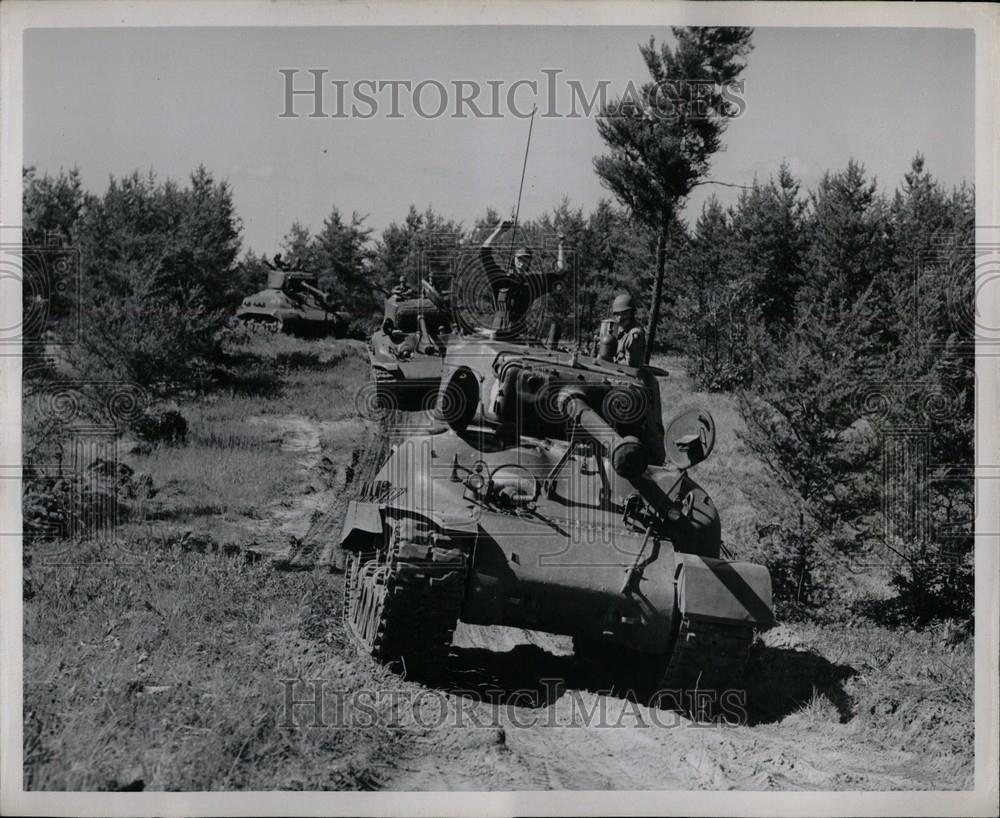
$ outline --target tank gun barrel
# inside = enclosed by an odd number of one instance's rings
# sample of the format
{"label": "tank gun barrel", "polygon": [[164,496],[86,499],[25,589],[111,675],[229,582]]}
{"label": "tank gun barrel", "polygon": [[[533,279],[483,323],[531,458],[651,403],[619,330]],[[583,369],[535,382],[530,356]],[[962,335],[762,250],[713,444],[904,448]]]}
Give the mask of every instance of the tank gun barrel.
{"label": "tank gun barrel", "polygon": [[589,406],[582,392],[568,387],[560,392],[558,398],[558,405],[563,415],[570,420],[589,437],[606,447],[612,466],[616,473],[625,478],[635,478],[645,472],[649,464],[648,452],[637,437],[631,436],[622,437],[595,411]]}

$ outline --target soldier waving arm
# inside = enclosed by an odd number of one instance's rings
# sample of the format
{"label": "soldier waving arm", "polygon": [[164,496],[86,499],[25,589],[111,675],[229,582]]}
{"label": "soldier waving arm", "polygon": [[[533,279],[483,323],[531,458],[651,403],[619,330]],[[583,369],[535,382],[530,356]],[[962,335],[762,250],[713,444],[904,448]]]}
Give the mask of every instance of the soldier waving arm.
{"label": "soldier waving arm", "polygon": [[499,222],[492,233],[485,239],[481,246],[479,255],[482,266],[495,293],[502,284],[506,276],[506,270],[497,262],[492,248],[496,240],[507,230],[513,226],[513,220],[505,219]]}

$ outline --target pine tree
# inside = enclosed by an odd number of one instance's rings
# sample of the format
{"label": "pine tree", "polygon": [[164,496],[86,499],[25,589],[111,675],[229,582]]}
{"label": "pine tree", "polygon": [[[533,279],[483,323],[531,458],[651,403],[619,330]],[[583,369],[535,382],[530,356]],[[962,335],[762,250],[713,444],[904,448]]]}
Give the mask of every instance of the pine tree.
{"label": "pine tree", "polygon": [[300,269],[310,271],[316,271],[318,263],[314,256],[315,247],[313,237],[308,229],[296,219],[292,224],[289,230],[282,239],[281,246],[284,263],[293,269]]}
{"label": "pine tree", "polygon": [[834,309],[842,308],[847,312],[854,300],[891,267],[892,253],[886,204],[877,193],[876,179],[868,179],[863,165],[851,159],[844,171],[824,174],[817,189],[812,195],[812,211],[808,223],[810,248],[807,257],[809,277],[799,292],[799,303],[807,305],[826,299]]}
{"label": "pine tree", "polygon": [[739,78],[751,46],[752,29],[731,27],[679,28],[672,29],[676,42],[673,48],[664,43],[657,49],[654,38],[639,48],[652,79],[642,84],[637,96],[624,96],[606,105],[598,122],[598,131],[611,153],[595,158],[594,165],[600,179],[635,216],[657,233],[654,283],[647,332],[647,359],[654,345],[662,298],[668,239],[680,204],[708,171],[710,159],[721,147],[721,136],[732,114],[722,93]]}
{"label": "pine tree", "polygon": [[759,308],[761,318],[773,336],[780,337],[794,321],[796,295],[805,278],[805,257],[807,246],[805,231],[806,202],[799,196],[800,184],[794,179],[786,163],[781,164],[777,177],[764,184],[754,183],[752,189],[741,193],[732,213],[733,264],[751,283],[753,304]]}
{"label": "pine tree", "polygon": [[38,176],[34,167],[23,168],[22,273],[25,277],[22,289],[24,317],[24,342],[41,341],[44,331],[60,332],[60,325],[77,313],[79,267],[76,254],[76,224],[85,208],[87,199],[82,187],[79,170],[75,167],[68,172],[60,171],[57,176]]}
{"label": "pine tree", "polygon": [[343,303],[352,305],[352,312],[363,312],[377,309],[381,302],[381,294],[374,284],[369,269],[371,250],[368,243],[372,230],[364,226],[365,217],[353,211],[349,221],[345,220],[337,208],[333,207],[311,245],[310,262],[314,271],[318,273],[321,288],[331,290],[333,297]]}
{"label": "pine tree", "polygon": [[[842,558],[877,547],[897,553],[895,616],[920,624],[941,616],[968,616],[971,611],[971,568],[960,560],[941,559],[948,549],[969,554],[972,537],[960,528],[972,524],[972,487],[967,465],[973,462],[973,368],[970,317],[973,297],[972,196],[966,187],[947,195],[917,157],[890,206],[855,161],[842,171],[826,175],[811,198],[812,209],[807,218],[807,277],[795,297],[795,321],[785,334],[766,343],[753,392],[741,395],[741,407],[748,426],[747,443],[802,500],[802,523],[784,532],[784,543],[825,547]],[[930,472],[908,471],[887,480],[911,461],[890,462],[889,448],[900,434],[927,441]],[[916,517],[929,509],[933,531],[922,531]],[[790,556],[778,552],[776,565]]]}
{"label": "pine tree", "polygon": [[170,180],[158,182],[152,173],[111,179],[105,194],[90,201],[73,229],[82,252],[83,310],[86,315],[78,369],[106,378],[127,379],[165,392],[206,379],[221,354],[219,331],[226,321],[222,306],[230,299],[239,245],[239,225],[233,210],[228,185],[214,183],[208,173],[201,169],[191,176],[190,187],[182,188]]}
{"label": "pine tree", "polygon": [[35,166],[23,168],[23,245],[37,247],[57,245],[67,246],[73,243],[75,225],[85,205],[85,198],[79,169],[75,167],[67,172],[60,170],[59,174],[53,177],[46,173],[39,178]]}

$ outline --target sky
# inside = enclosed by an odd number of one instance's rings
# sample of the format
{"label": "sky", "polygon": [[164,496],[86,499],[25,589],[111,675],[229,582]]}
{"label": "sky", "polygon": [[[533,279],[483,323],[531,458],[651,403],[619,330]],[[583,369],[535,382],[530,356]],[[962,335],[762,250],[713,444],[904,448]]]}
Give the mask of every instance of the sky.
{"label": "sky", "polygon": [[[294,219],[316,231],[332,208],[369,215],[366,223],[377,232],[404,217],[411,203],[470,225],[490,207],[503,214],[515,208],[529,122],[512,114],[503,100],[514,81],[537,80],[539,95],[522,86],[513,101],[521,111],[551,106],[543,70],[558,71],[555,107],[568,111],[571,79],[590,94],[603,79],[612,97],[649,77],[636,46],[650,37],[669,38],[668,29],[623,27],[527,27],[315,28],[37,29],[26,31],[24,46],[24,162],[46,173],[78,166],[87,189],[103,192],[110,176],[151,170],[161,177],[184,179],[200,163],[231,185],[246,248],[273,254]],[[785,160],[807,189],[854,157],[889,190],[899,185],[917,150],[925,154],[928,169],[948,186],[974,181],[974,38],[971,30],[757,28],[745,73],[745,113],[732,121],[724,137],[725,149],[713,158],[710,178],[738,185],[769,178]],[[449,112],[456,105],[454,81],[501,82],[501,117],[420,117],[403,89],[396,119],[391,117],[389,89],[375,95],[381,105],[372,119],[313,117],[310,99],[294,99],[295,117],[283,118],[286,80],[279,69],[297,69],[296,87],[310,85],[309,69],[325,69],[324,112],[336,113],[333,80],[347,81],[347,93],[360,80],[437,80],[449,92]],[[521,217],[534,218],[564,198],[587,211],[610,192],[603,189],[591,163],[603,148],[593,116],[535,117],[521,209]],[[710,184],[694,189],[684,215],[695,220],[709,194],[731,203],[739,191]],[[428,85],[420,97],[425,113],[438,107],[437,89]],[[490,112],[490,92],[485,88],[478,107]]]}

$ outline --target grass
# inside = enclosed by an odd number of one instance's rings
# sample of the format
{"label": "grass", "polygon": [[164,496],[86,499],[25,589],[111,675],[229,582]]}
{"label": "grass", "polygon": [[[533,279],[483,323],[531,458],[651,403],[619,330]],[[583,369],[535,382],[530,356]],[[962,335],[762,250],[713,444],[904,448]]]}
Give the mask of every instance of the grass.
{"label": "grass", "polygon": [[[346,648],[339,620],[341,578],[325,573],[278,572],[267,566],[217,554],[194,556],[179,549],[150,549],[148,541],[126,543],[132,553],[128,565],[36,566],[29,571],[33,593],[25,611],[25,788],[65,790],[369,789],[401,736],[384,729],[365,734],[310,725],[311,710],[296,711],[305,724],[289,722],[285,680],[321,679],[347,693],[371,685],[371,669]],[[91,559],[115,557],[115,544],[92,544]],[[393,677],[386,684],[405,684]]]}
{"label": "grass", "polygon": [[130,466],[152,476],[156,495],[133,502],[128,517],[133,524],[164,520],[197,527],[224,538],[232,536],[230,523],[240,518],[257,518],[265,506],[292,490],[297,481],[299,453],[283,451],[279,418],[299,414],[329,425],[320,444],[332,451],[360,435],[355,397],[358,385],[364,383],[368,365],[362,345],[352,341],[321,340],[309,341],[283,335],[252,339],[239,350],[246,359],[244,369],[252,372],[261,367],[273,374],[278,386],[250,399],[235,388],[208,393],[182,406],[189,425],[186,446],[157,446],[150,452],[129,457]]}
{"label": "grass", "polygon": [[[129,523],[119,527],[115,538],[74,545],[73,565],[51,564],[28,553],[25,572],[25,788],[66,790],[369,789],[378,786],[378,772],[402,739],[393,731],[373,730],[369,735],[291,724],[285,718],[285,680],[333,680],[346,691],[372,686],[372,667],[348,650],[340,621],[341,577],[323,572],[286,572],[219,552],[194,555],[162,532],[175,525],[225,541],[228,522],[253,520],[263,507],[299,490],[301,452],[282,451],[281,416],[306,415],[319,422],[323,451],[344,451],[364,433],[356,417],[354,391],[368,369],[362,348],[354,342],[305,341],[281,336],[247,345],[249,381],[262,369],[274,376],[267,390],[251,398],[237,387],[196,398],[180,407],[188,422],[187,442],[125,457],[136,472],[150,475],[156,494],[129,501]],[[377,668],[389,687],[407,684]]]}
{"label": "grass", "polygon": [[189,445],[179,447],[158,447],[148,454],[133,457],[134,469],[153,475],[157,494],[134,505],[132,519],[141,522],[147,519],[167,519],[189,522],[206,515],[237,516],[254,516],[266,504],[282,494],[292,482],[296,466],[294,454],[280,451],[281,438],[274,428],[266,425],[252,426],[245,421],[233,420],[226,423],[216,421],[202,426],[195,417],[191,425]]}
{"label": "grass", "polygon": [[[275,337],[257,338],[251,340],[243,351],[267,370],[279,374],[282,382],[281,390],[254,399],[254,411],[259,414],[302,414],[320,420],[340,420],[357,416],[356,402],[358,392],[367,381],[369,365],[365,345],[359,341],[324,339],[306,341],[289,336],[281,335]],[[220,411],[231,413],[247,403],[240,394],[215,395],[211,403]]]}
{"label": "grass", "polygon": [[777,728],[806,725],[819,728],[831,742],[846,742],[885,754],[918,754],[939,788],[963,789],[973,785],[974,687],[974,654],[971,640],[949,646],[946,625],[917,632],[885,629],[865,621],[828,625],[801,623],[781,625],[766,633],[748,671],[748,695],[752,721],[767,722],[777,719]]}

